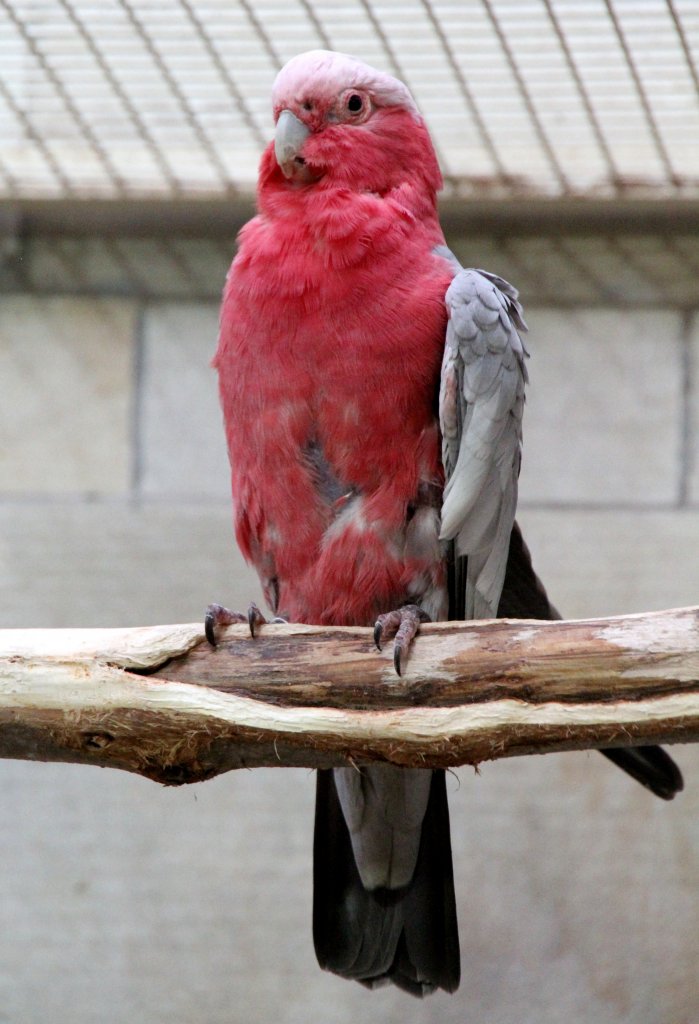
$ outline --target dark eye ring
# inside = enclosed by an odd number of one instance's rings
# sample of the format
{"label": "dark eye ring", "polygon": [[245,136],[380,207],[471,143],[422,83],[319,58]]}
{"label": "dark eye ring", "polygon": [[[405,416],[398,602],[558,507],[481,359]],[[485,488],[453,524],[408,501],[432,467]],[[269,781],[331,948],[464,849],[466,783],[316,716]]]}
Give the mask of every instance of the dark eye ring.
{"label": "dark eye ring", "polygon": [[359,94],[355,93],[350,95],[347,101],[347,108],[349,112],[355,114],[360,112],[363,107],[363,99]]}

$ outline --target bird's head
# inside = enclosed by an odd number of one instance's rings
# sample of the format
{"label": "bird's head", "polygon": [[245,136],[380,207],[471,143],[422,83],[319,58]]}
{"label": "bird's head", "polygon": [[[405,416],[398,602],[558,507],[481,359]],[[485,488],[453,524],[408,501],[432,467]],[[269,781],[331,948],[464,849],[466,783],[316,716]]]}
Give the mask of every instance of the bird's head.
{"label": "bird's head", "polygon": [[343,187],[384,195],[407,184],[433,196],[441,186],[441,176],[429,135],[410,93],[402,82],[350,56],[326,50],[314,50],[295,57],[281,69],[274,84],[272,98],[276,127],[274,141],[263,158],[263,173],[285,189]]}

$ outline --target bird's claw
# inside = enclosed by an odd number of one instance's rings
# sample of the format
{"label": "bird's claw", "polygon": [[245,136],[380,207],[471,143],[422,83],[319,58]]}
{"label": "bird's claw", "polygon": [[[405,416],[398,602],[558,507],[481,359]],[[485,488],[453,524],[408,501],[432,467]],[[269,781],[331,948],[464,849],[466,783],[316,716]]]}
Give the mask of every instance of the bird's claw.
{"label": "bird's claw", "polygon": [[394,637],[394,645],[393,660],[396,673],[402,676],[402,663],[421,624],[430,621],[429,617],[419,606],[411,604],[383,614],[378,617],[374,627],[374,641],[378,650],[382,650],[381,641],[387,638]]}
{"label": "bird's claw", "polygon": [[246,617],[240,613],[234,612],[219,604],[210,604],[207,608],[205,614],[204,626],[206,639],[212,647],[216,647],[217,643],[216,628],[246,621]]}
{"label": "bird's claw", "polygon": [[394,643],[394,651],[393,658],[394,668],[398,676],[402,676],[402,666],[401,662],[403,650],[402,646],[396,641]]}
{"label": "bird's claw", "polygon": [[210,604],[205,612],[204,628],[206,639],[212,647],[216,647],[218,643],[216,633],[217,628],[233,624],[248,623],[251,635],[255,636],[255,626],[267,623],[266,619],[254,602],[250,604],[246,614],[233,611],[219,604]]}
{"label": "bird's claw", "polygon": [[255,626],[267,624],[268,621],[254,602],[252,602],[249,606],[247,613],[247,621],[249,626],[251,637],[255,638]]}

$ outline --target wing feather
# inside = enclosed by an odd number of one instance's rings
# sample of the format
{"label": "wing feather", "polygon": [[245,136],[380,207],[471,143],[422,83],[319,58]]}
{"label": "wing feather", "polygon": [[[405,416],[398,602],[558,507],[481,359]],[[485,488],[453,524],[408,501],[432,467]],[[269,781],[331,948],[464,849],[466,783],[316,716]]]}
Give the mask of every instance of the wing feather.
{"label": "wing feather", "polygon": [[440,422],[446,483],[443,501],[440,540],[454,541],[456,556],[467,558],[465,611],[467,617],[495,617],[504,579],[511,531],[517,503],[517,485],[521,455],[522,416],[527,375],[525,361],[528,354],[520,334],[526,330],[517,291],[505,280],[482,270],[464,269],[456,274],[445,296],[449,316],[440,389]]}

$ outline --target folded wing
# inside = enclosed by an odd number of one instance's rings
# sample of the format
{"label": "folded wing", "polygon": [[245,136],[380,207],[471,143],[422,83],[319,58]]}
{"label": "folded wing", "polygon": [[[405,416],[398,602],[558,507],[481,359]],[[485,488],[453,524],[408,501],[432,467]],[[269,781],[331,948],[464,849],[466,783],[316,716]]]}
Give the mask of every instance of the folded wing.
{"label": "folded wing", "polygon": [[440,389],[440,421],[446,485],[442,510],[441,540],[454,540],[456,558],[466,557],[464,618],[488,618],[496,615],[505,574],[511,531],[515,516],[521,452],[522,418],[527,374],[525,364],[527,352],[519,332],[527,331],[515,288],[501,278],[480,270],[466,269],[458,271],[445,296],[449,315]]}

